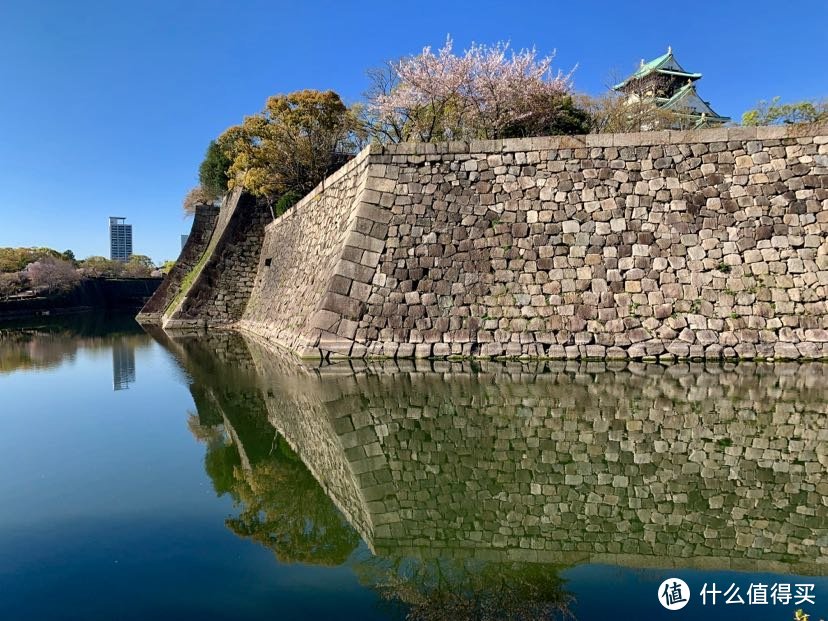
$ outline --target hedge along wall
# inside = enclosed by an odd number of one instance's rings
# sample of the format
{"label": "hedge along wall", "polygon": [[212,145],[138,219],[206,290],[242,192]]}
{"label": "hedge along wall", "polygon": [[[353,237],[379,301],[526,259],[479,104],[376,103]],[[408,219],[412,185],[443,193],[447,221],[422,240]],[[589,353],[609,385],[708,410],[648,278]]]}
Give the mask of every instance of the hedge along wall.
{"label": "hedge along wall", "polygon": [[796,135],[783,128],[725,128],[690,132],[656,132],[434,144],[403,144],[367,150],[302,201],[297,209],[268,225],[257,280],[241,326],[306,355],[471,356],[606,357],[828,357],[826,294],[828,285],[828,137],[822,130]]}

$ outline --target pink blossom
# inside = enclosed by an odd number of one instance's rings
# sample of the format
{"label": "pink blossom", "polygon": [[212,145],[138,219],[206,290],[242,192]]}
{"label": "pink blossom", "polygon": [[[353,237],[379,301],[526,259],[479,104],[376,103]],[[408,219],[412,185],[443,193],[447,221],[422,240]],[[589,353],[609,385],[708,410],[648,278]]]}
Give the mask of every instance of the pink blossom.
{"label": "pink blossom", "polygon": [[510,52],[509,43],[498,43],[492,46],[473,44],[461,55],[454,55],[450,37],[436,54],[427,46],[421,54],[391,64],[398,81],[391,91],[376,94],[369,103],[370,111],[383,122],[405,128],[405,138],[424,141],[454,139],[494,138],[500,136],[505,128],[534,112],[538,103],[569,94],[571,90],[571,75],[552,71],[552,56],[539,58],[535,49]]}

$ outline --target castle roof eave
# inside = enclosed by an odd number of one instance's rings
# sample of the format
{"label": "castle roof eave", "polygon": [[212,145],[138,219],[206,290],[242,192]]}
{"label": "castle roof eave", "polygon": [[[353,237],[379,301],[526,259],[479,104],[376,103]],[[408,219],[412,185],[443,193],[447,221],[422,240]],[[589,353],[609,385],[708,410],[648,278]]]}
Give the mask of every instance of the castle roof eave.
{"label": "castle roof eave", "polygon": [[670,98],[655,98],[654,100],[659,108],[671,110],[679,114],[690,116],[701,116],[702,112],[696,113],[690,113],[675,109],[682,100],[691,95],[695,95],[708,109],[710,113],[704,113],[705,118],[716,122],[725,123],[731,121],[730,117],[721,116],[713,110],[709,103],[699,97],[692,83],[688,83],[680,89]]}
{"label": "castle roof eave", "polygon": [[695,81],[702,77],[702,73],[693,73],[671,69],[662,69],[661,67],[672,60],[674,65],[680,69],[682,68],[676,61],[671,48],[668,52],[642,65],[637,71],[621,82],[613,86],[613,90],[621,90],[630,83],[641,79],[653,73],[660,73],[672,76],[681,77]]}

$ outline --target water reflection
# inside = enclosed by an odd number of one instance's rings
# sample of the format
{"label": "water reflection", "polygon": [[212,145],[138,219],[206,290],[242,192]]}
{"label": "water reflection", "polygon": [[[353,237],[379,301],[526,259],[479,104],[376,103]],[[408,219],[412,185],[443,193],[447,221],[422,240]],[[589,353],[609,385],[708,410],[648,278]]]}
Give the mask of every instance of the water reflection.
{"label": "water reflection", "polygon": [[127,341],[120,339],[112,343],[113,379],[113,388],[115,391],[128,389],[130,384],[135,382],[136,377],[135,364],[135,348],[133,344]]}
{"label": "water reflection", "polygon": [[112,350],[113,390],[123,390],[136,381],[135,350],[149,347],[153,341],[128,314],[83,313],[56,318],[41,318],[25,321],[7,322],[0,326],[0,374],[26,370],[51,369],[63,363],[74,361],[80,350],[99,351]]}
{"label": "water reflection", "polygon": [[298,457],[280,436],[271,429],[263,428],[240,412],[222,413],[222,422],[212,425],[194,413],[190,419],[190,428],[194,435],[206,443],[205,468],[218,495],[230,494],[239,510],[238,515],[227,520],[226,525],[237,535],[249,538],[269,548],[281,562],[304,562],[325,565],[341,565],[357,547],[359,538],[332,504]]}
{"label": "water reflection", "polygon": [[172,338],[162,332],[155,336],[177,356],[192,378],[191,390],[198,410],[190,419],[190,430],[207,445],[205,464],[217,493],[232,496],[239,514],[226,522],[231,531],[269,547],[280,560],[329,565],[350,562],[363,581],[411,618],[535,618],[566,612],[570,599],[559,570],[588,562],[630,567],[668,567],[825,575],[828,568],[828,483],[821,478],[828,461],[825,387],[828,364],[672,365],[572,363],[460,363],[336,365],[315,369],[273,352],[256,341],[230,333]]}

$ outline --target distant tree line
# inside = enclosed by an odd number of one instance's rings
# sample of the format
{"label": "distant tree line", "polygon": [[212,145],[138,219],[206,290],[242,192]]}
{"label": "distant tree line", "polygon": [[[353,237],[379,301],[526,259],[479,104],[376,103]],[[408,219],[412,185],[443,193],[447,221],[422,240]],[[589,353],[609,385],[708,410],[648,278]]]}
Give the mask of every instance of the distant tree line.
{"label": "distant tree line", "polygon": [[[241,124],[232,126],[210,142],[198,172],[199,184],[184,196],[184,211],[192,214],[198,204],[216,204],[231,188],[242,187],[266,201],[275,217],[291,207],[349,157],[368,143],[427,142],[633,131],[681,127],[682,113],[664,110],[644,96],[634,101],[610,89],[596,97],[573,92],[571,73],[552,70],[553,56],[539,56],[535,49],[514,51],[505,42],[489,46],[475,44],[458,55],[450,39],[436,52],[427,46],[420,54],[387,63],[368,72],[370,84],[363,101],[348,107],[334,91],[303,90],[269,97],[262,111],[245,118]],[[775,99],[743,114],[744,125],[824,122],[828,117],[826,102],[781,103]]]}
{"label": "distant tree line", "polygon": [[[157,270],[151,259],[143,255],[134,255],[126,262],[113,261],[101,256],[93,256],[78,261],[71,249],[61,252],[48,248],[20,248],[6,247],[0,249],[0,300],[23,294],[33,295],[38,294],[53,295],[71,290],[84,278],[108,277],[113,278],[136,278],[149,277],[164,270]],[[173,262],[169,262],[163,266],[169,271]]]}

